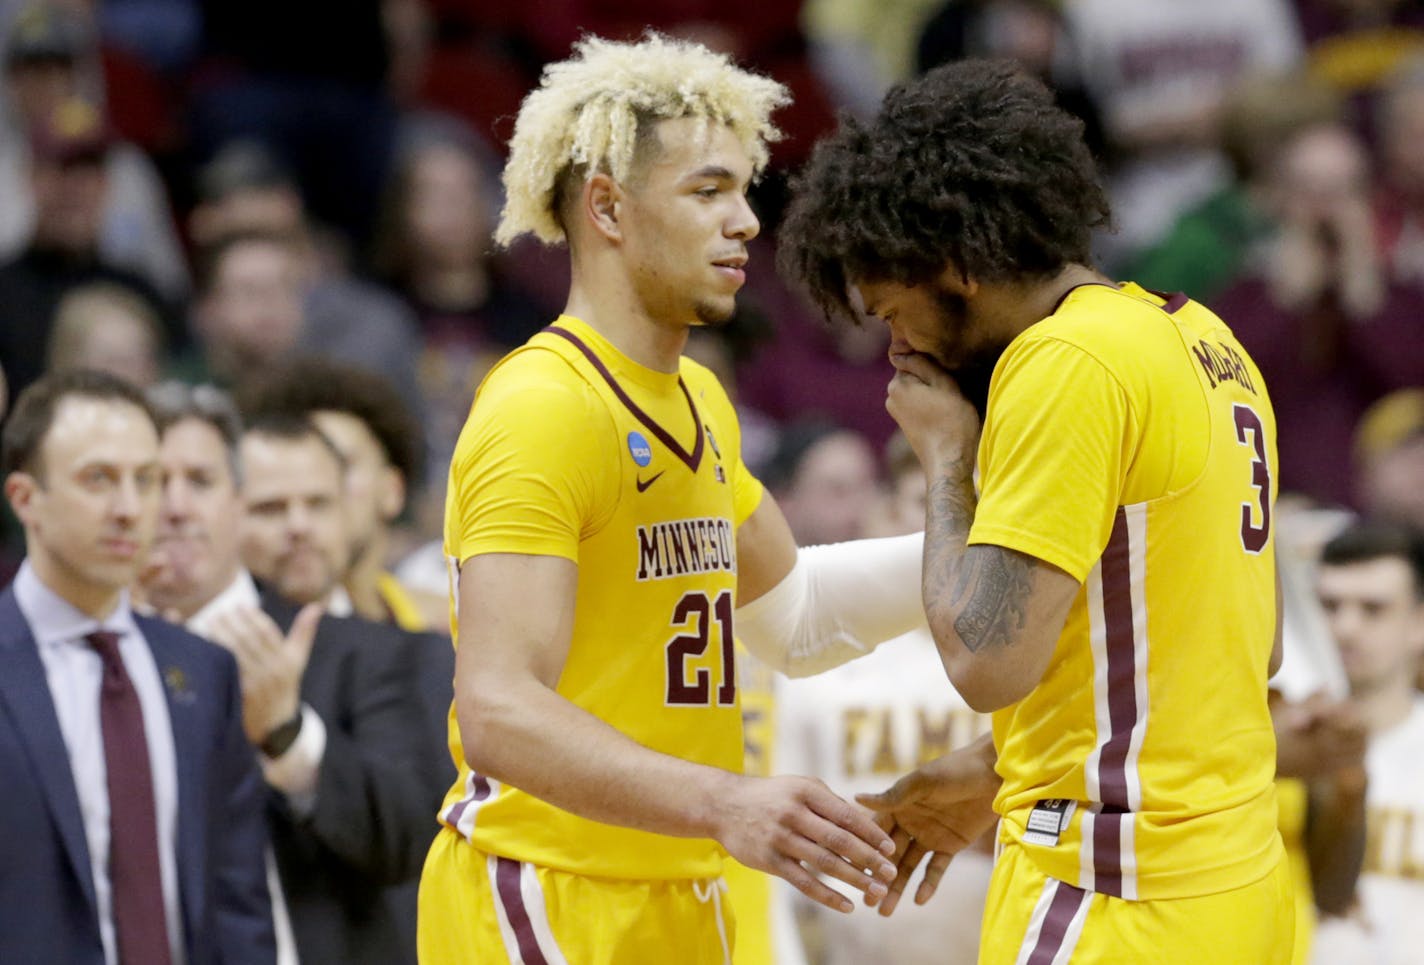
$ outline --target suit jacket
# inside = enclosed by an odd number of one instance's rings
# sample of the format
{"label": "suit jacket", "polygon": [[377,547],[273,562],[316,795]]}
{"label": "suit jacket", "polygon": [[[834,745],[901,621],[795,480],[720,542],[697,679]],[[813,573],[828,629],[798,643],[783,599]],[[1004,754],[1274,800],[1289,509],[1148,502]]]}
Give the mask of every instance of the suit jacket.
{"label": "suit jacket", "polygon": [[[440,796],[434,799],[437,813],[442,799],[457,777],[457,771],[448,749],[448,720],[453,698],[454,650],[449,637],[435,634],[400,630],[414,650],[417,667],[420,708],[426,719],[428,745],[437,755],[436,766]],[[387,890],[387,898],[398,926],[405,930],[401,940],[405,948],[415,948],[418,893],[418,879]],[[432,843],[440,827],[436,820],[432,820],[426,844]]]}
{"label": "suit jacket", "polygon": [[[420,657],[410,634],[365,620],[324,616],[319,624],[310,660],[301,683],[301,698],[323,721],[327,734],[312,813],[298,815],[281,792],[268,792],[269,828],[300,959],[304,965],[394,965],[415,960],[410,927],[386,893],[391,887],[417,879],[436,829],[436,814],[445,790],[444,746],[432,746],[429,717],[420,704]],[[296,608],[269,593],[263,593],[263,607],[285,631],[295,616]]]}
{"label": "suit jacket", "polygon": [[[263,814],[264,784],[243,731],[237,666],[229,653],[172,625],[135,615],[163,678],[176,751],[178,807],[176,859],[188,965],[273,965],[275,948],[264,858],[267,840]],[[66,965],[104,965],[90,858],[68,756],[37,645],[10,588],[0,594],[0,772],[5,782],[0,807],[0,962],[54,962]]]}

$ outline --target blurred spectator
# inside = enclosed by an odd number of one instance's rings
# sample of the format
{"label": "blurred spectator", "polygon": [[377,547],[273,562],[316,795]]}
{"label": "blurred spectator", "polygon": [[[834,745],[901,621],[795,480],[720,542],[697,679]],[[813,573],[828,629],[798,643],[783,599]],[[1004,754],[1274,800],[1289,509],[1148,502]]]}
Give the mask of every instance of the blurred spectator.
{"label": "blurred spectator", "polygon": [[295,236],[308,231],[305,208],[298,184],[267,149],[253,141],[236,141],[227,145],[207,164],[195,176],[196,201],[188,217],[188,234],[195,248],[201,251],[219,242],[229,235],[249,231],[264,231]]}
{"label": "blurred spectator", "polygon": [[1353,94],[1367,94],[1375,90],[1404,62],[1424,52],[1424,7],[1416,0],[1294,0],[1307,46],[1310,69],[1338,89]]}
{"label": "blurred spectator", "polygon": [[[38,216],[36,199],[27,174],[29,151],[26,132],[46,122],[65,102],[78,98],[94,105],[102,115],[105,94],[98,39],[92,22],[73,5],[53,0],[38,0],[21,9],[6,43],[5,65],[9,104],[0,128],[0,194],[8,200],[0,209],[0,257],[9,257],[27,246]],[[189,278],[166,192],[155,165],[139,147],[110,133],[103,159],[104,177],[96,251],[105,263],[140,274],[170,301],[178,301],[188,292]]]}
{"label": "blurred spectator", "polygon": [[1072,49],[1071,61],[1101,115],[1116,163],[1108,177],[1117,234],[1102,239],[1103,254],[1116,263],[1158,241],[1180,214],[1215,190],[1228,175],[1218,148],[1218,126],[1223,95],[1237,79],[1254,73],[1285,70],[1300,61],[1300,34],[1287,0],[1199,0],[1190,4],[1172,0],[1067,0],[1063,7]]}
{"label": "blurred spectator", "polygon": [[829,423],[806,421],[788,426],[780,437],[777,452],[765,469],[761,480],[774,495],[799,545],[806,546],[840,542],[862,537],[880,496],[877,464],[872,448],[859,433]]}
{"label": "blurred spectator", "polygon": [[1277,185],[1280,226],[1264,249],[1262,262],[1217,299],[1214,308],[1228,322],[1259,366],[1272,396],[1278,419],[1281,487],[1330,504],[1347,505],[1352,495],[1349,453],[1355,422],[1372,401],[1424,371],[1424,341],[1418,337],[1420,311],[1424,311],[1424,291],[1390,285],[1378,252],[1370,203],[1368,159],[1358,137],[1346,127],[1315,126],[1293,139],[1280,158]]}
{"label": "blurred spectator", "polygon": [[110,375],[77,371],[47,377],[22,393],[4,433],[1,463],[6,497],[24,523],[28,554],[14,585],[0,594],[0,647],[6,666],[0,677],[0,768],[9,783],[0,810],[7,837],[6,860],[0,863],[0,958],[7,962],[273,963],[272,912],[261,859],[268,840],[261,816],[262,784],[243,731],[238,669],[229,655],[181,630],[131,612],[128,592],[152,544],[159,508],[159,435],[153,414],[138,391]]}
{"label": "blurred spectator", "polygon": [[159,380],[164,365],[165,347],[161,321],[149,304],[129,290],[105,281],[75,287],[63,297],[56,311],[47,367],[49,371],[83,368],[107,371],[140,388],[146,388]]}
{"label": "blurred spectator", "polygon": [[897,430],[885,447],[884,460],[888,484],[879,505],[870,516],[865,536],[885,536],[922,531],[925,527],[927,492],[927,478],[918,459],[905,436]]}
{"label": "blurred spectator", "polygon": [[916,42],[928,20],[943,8],[942,0],[891,0],[874,4],[853,0],[805,0],[800,19],[807,35],[810,60],[827,92],[839,105],[864,118],[874,114],[889,87],[916,74]]}
{"label": "blurred spectator", "polygon": [[1348,685],[1314,589],[1313,575],[1321,544],[1339,529],[1341,519],[1348,521],[1348,513],[1310,508],[1300,500],[1278,500],[1273,517],[1281,592],[1280,622],[1284,660],[1270,683],[1270,707],[1276,732],[1278,824],[1294,884],[1295,932],[1291,964],[1304,965],[1310,961],[1317,920],[1317,896],[1328,908],[1349,897],[1358,874],[1359,845],[1363,840],[1363,814],[1358,786],[1359,762],[1363,754],[1363,729],[1347,704]]}
{"label": "blurred spectator", "polygon": [[[815,775],[841,795],[879,792],[900,776],[956,747],[966,745],[989,730],[990,717],[972,712],[948,682],[932,636],[922,629],[885,643],[868,655],[818,676],[778,681],[775,772]],[[778,898],[796,908],[807,965],[860,965],[867,962],[893,962],[897,965],[970,965],[977,961],[979,931],[992,867],[989,839],[956,855],[932,902],[924,906],[905,899],[891,920],[872,914],[840,915],[824,911],[778,883]],[[923,530],[927,479],[904,437],[896,434],[887,450],[887,474],[901,512],[895,517],[881,516],[878,536]]]}
{"label": "blurred spectator", "polygon": [[181,343],[181,331],[164,312],[164,302],[152,286],[129,270],[108,260],[101,247],[104,202],[110,188],[105,161],[111,143],[102,118],[87,102],[67,100],[33,130],[31,140],[31,187],[36,206],[36,219],[28,247],[0,267],[0,357],[17,392],[39,376],[45,364],[55,309],[63,295],[75,286],[94,281],[109,281],[133,290],[170,321],[167,331],[172,342]]}
{"label": "blurred spectator", "polygon": [[206,619],[193,619],[210,603],[236,583],[243,569],[235,548],[242,515],[239,491],[241,475],[237,448],[242,430],[239,414],[229,395],[213,386],[167,382],[148,391],[160,425],[160,461],[164,478],[156,542],[138,588],[148,608],[189,625],[196,632],[206,632]]}
{"label": "blurred spectator", "polygon": [[240,541],[243,563],[258,580],[271,586],[281,597],[298,604],[329,604],[351,560],[344,500],[346,466],[343,458],[328,438],[306,416],[271,416],[247,428],[240,449],[240,459],[245,472],[241,487],[245,509]]}
{"label": "blurred spectator", "polygon": [[309,417],[344,457],[346,522],[351,558],[341,579],[346,599],[331,609],[340,616],[351,611],[364,619],[395,624],[406,630],[447,632],[448,597],[411,590],[388,571],[393,527],[406,506],[408,496],[419,491],[424,451],[421,427],[389,384],[370,372],[312,358],[293,360],[251,384],[243,406],[256,420],[272,416]]}
{"label": "blurred spectator", "polygon": [[[1398,283],[1424,289],[1424,152],[1420,149],[1424,141],[1424,56],[1406,63],[1390,80],[1379,101],[1378,124],[1382,178],[1375,208],[1380,242],[1384,250],[1392,279]],[[1415,380],[1424,379],[1424,374],[1415,369]]]}
{"label": "blurred spectator", "polygon": [[522,343],[546,323],[557,308],[557,297],[537,301],[506,277],[490,250],[498,188],[490,184],[484,165],[474,151],[452,139],[431,139],[408,150],[398,165],[386,195],[386,207],[374,257],[377,274],[413,306],[428,343],[440,347],[486,348],[499,354]]}
{"label": "blurred spectator", "polygon": [[198,158],[208,159],[233,140],[253,139],[267,146],[292,167],[316,218],[339,227],[356,246],[367,245],[374,223],[380,189],[387,177],[396,133],[398,100],[406,98],[421,75],[425,44],[423,8],[419,0],[202,0],[204,31],[203,58],[197,71],[190,103],[193,145]]}
{"label": "blurred spectator", "polygon": [[[163,440],[165,471],[165,539],[150,582],[149,598],[158,607],[181,599],[188,623],[236,653],[242,675],[247,739],[259,749],[268,788],[267,812],[278,878],[300,962],[391,965],[414,962],[414,902],[395,903],[390,888],[415,879],[435,830],[433,819],[449,772],[424,706],[416,654],[408,638],[389,626],[321,615],[318,607],[295,607],[329,598],[347,552],[342,540],[342,469],[339,457],[309,422],[273,422],[248,428],[234,462],[232,446],[196,389],[185,402],[179,386]],[[233,489],[230,469],[240,469],[241,491]],[[266,578],[266,589],[260,593],[252,577]]]}
{"label": "blurred spectator", "polygon": [[1354,448],[1357,471],[1357,490],[1362,508],[1373,517],[1388,519],[1411,527],[1417,532],[1424,533],[1424,388],[1410,388],[1394,392],[1372,405],[1359,422]]}
{"label": "blurred spectator", "polygon": [[560,305],[546,294],[542,301],[527,290],[507,267],[511,254],[492,255],[491,236],[497,192],[474,148],[449,136],[428,136],[410,147],[403,155],[388,190],[373,260],[377,273],[413,309],[423,335],[419,366],[419,376],[433,463],[443,468],[463,424],[476,386],[493,363],[556,316]]}
{"label": "blurred spectator", "polygon": [[233,235],[263,234],[285,238],[298,282],[302,316],[296,345],[309,352],[374,370],[392,381],[408,405],[420,410],[421,397],[416,378],[416,359],[419,345],[415,321],[409,309],[392,293],[349,275],[345,254],[318,233],[308,219],[299,187],[266,149],[249,141],[231,144],[198,173],[198,201],[189,217],[190,231],[202,261],[212,262]]}
{"label": "blurred spectator", "polygon": [[738,365],[739,400],[783,424],[801,418],[824,418],[859,432],[876,448],[883,446],[895,427],[884,407],[886,387],[894,373],[885,358],[889,343],[888,330],[877,321],[853,325],[821,318],[800,293],[788,290],[776,275],[770,255],[754,240],[747,288],[740,300],[755,302],[775,324],[774,335],[749,358]]}
{"label": "blurred spectator", "polygon": [[202,354],[197,381],[208,376],[229,387],[273,364],[295,348],[303,324],[301,268],[293,240],[281,235],[250,232],[231,235],[207,251],[194,310],[194,327]]}
{"label": "blurred spectator", "polygon": [[1424,551],[1418,536],[1403,528],[1380,524],[1363,524],[1347,530],[1325,546],[1316,585],[1350,680],[1352,701],[1369,735],[1364,762],[1369,784],[1365,793],[1367,842],[1358,887],[1358,904],[1347,917],[1322,921],[1318,931],[1316,961],[1324,963],[1368,962],[1374,965],[1403,965],[1416,962],[1424,942],[1424,883],[1417,874],[1424,856],[1424,769],[1418,765],[1424,754],[1424,698],[1413,686],[1424,656]]}
{"label": "blurred spectator", "polygon": [[1343,121],[1341,99],[1332,89],[1301,71],[1246,78],[1228,93],[1222,112],[1222,145],[1233,169],[1233,179],[1187,212],[1174,224],[1164,239],[1140,255],[1124,274],[1153,290],[1182,293],[1209,304],[1258,259],[1260,247],[1269,240],[1288,211],[1282,210],[1291,197],[1290,182],[1281,171],[1281,161],[1290,155],[1295,140],[1315,128],[1329,128]]}
{"label": "blurred spectator", "polygon": [[946,0],[925,25],[918,39],[917,59],[920,72],[966,57],[1008,58],[1016,61],[1053,90],[1058,105],[1084,122],[1084,140],[1101,163],[1107,159],[1107,141],[1097,106],[1083,87],[1076,70],[1066,63],[1062,4],[1057,0]]}
{"label": "blurred spectator", "polygon": [[1365,838],[1364,800],[1366,777],[1362,763],[1366,734],[1359,714],[1350,702],[1317,693],[1301,701],[1291,703],[1271,693],[1271,708],[1277,743],[1277,796],[1280,828],[1295,885],[1295,941],[1291,961],[1297,965],[1311,961],[1319,914],[1340,915],[1351,907],[1360,870]]}

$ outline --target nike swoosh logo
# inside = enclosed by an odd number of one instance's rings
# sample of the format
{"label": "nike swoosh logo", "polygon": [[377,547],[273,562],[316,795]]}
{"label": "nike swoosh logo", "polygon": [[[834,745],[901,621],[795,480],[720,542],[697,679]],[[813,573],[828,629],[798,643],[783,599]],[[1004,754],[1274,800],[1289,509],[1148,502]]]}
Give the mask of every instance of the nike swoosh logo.
{"label": "nike swoosh logo", "polygon": [[636,479],[636,488],[639,493],[643,493],[664,474],[665,470],[663,470],[646,480],[639,478]]}

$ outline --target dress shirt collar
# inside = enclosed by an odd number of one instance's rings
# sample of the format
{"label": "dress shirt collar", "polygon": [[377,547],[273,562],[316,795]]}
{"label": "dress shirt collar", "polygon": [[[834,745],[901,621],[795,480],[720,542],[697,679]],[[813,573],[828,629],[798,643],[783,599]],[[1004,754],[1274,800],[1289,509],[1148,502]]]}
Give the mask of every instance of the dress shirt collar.
{"label": "dress shirt collar", "polygon": [[216,614],[238,606],[245,607],[260,608],[261,602],[258,591],[249,571],[244,567],[239,567],[238,572],[228,586],[210,600],[185,622],[185,626],[189,631],[201,636],[210,636],[211,622]]}
{"label": "dress shirt collar", "polygon": [[16,601],[39,647],[49,648],[83,639],[89,633],[102,630],[128,635],[137,634],[127,590],[121,591],[118,603],[112,613],[102,622],[83,612],[43,583],[28,558],[22,565],[14,581]]}

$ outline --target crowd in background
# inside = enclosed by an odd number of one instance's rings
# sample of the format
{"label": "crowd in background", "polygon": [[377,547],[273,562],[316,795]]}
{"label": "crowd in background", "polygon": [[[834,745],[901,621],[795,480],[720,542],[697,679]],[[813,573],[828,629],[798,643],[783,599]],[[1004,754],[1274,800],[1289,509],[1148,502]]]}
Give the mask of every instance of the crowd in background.
{"label": "crowd in background", "polygon": [[[496,359],[556,317],[569,282],[563,260],[525,242],[503,252],[491,246],[502,148],[521,98],[582,32],[632,39],[649,27],[719,48],[790,86],[796,102],[777,117],[786,135],[752,196],[763,223],[737,316],[727,328],[695,332],[687,353],[715,370],[740,409],[745,459],[775,493],[803,544],[906,531],[921,525],[925,483],[884,408],[887,336],[879,326],[832,326],[774,271],[775,232],[788,181],[839,112],[868,115],[890,84],[951,59],[1010,56],[1049,83],[1084,124],[1114,202],[1114,228],[1099,237],[1096,255],[1106,274],[1199,299],[1223,317],[1260,365],[1277,412],[1288,643],[1297,671],[1282,687],[1282,772],[1304,778],[1303,814],[1348,836],[1348,802],[1364,800],[1358,757],[1379,732],[1359,723],[1357,674],[1336,647],[1341,628],[1314,598],[1317,555],[1353,516],[1424,530],[1424,1],[1380,0],[773,0],[750,7],[702,0],[0,0],[0,197],[0,364],[11,398],[49,372],[101,368],[173,405],[161,441],[188,420],[214,429],[218,454],[233,453],[230,499],[207,522],[241,518],[249,535],[225,535],[223,579],[200,579],[199,605],[227,586],[238,563],[299,604],[319,599],[351,619],[400,626],[421,692],[437,694],[449,668],[423,634],[445,632],[446,565],[438,541],[449,456],[480,377]],[[977,734],[972,713],[929,696],[899,723],[862,699],[837,710],[826,730],[844,753],[819,767],[813,708],[839,707],[835,681],[789,690],[777,747],[792,761],[854,791],[920,762],[928,719]],[[365,905],[386,907],[398,938],[420,847],[403,839],[396,854],[351,857],[372,876]],[[163,603],[164,579],[191,565],[179,538],[202,512],[168,492],[148,594]],[[306,821],[287,843],[299,914],[305,888],[338,873],[327,859],[341,836]],[[372,813],[434,815],[445,772],[434,765],[402,779],[433,799],[374,801]],[[376,718],[365,738],[348,709],[332,708],[354,737],[398,751],[418,722]],[[813,959],[855,961],[855,938],[806,921]],[[1424,894],[1424,815],[1406,845],[1402,877]],[[20,524],[6,517],[0,584],[25,556]],[[929,654],[918,640],[884,659],[886,680]],[[1424,646],[1409,643],[1391,672],[1415,680]],[[222,395],[195,402],[181,385],[209,384],[231,393],[248,429]],[[433,696],[421,734],[442,734],[445,703]],[[1354,865],[1383,875],[1377,833]],[[1348,918],[1353,899],[1331,905],[1333,877],[1320,908]],[[340,481],[330,493],[308,491],[335,465]],[[303,428],[316,423],[333,459]]]}

